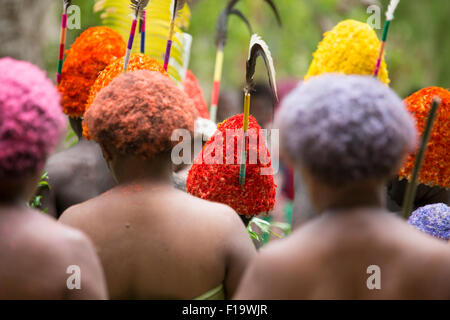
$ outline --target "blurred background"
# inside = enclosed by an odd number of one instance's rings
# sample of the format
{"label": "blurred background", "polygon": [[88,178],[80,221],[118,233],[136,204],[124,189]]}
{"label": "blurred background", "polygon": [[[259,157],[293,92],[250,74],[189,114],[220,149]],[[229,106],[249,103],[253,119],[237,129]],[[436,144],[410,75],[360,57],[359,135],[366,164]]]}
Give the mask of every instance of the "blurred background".
{"label": "blurred background", "polygon": [[[255,32],[261,35],[269,45],[274,59],[279,80],[288,79],[301,79],[306,72],[315,50],[324,32],[330,29],[341,20],[350,18],[365,22],[371,14],[366,12],[368,5],[377,4],[382,8],[381,28],[384,22],[384,13],[389,0],[274,0],[280,12],[283,22],[283,27],[279,29],[273,14],[262,0],[241,0],[237,6],[249,19]],[[394,21],[390,28],[386,57],[391,80],[391,86],[403,97],[420,88],[434,85],[450,88],[450,68],[449,64],[450,52],[450,0],[402,0],[396,12]],[[62,0],[0,0],[0,56],[12,56],[19,59],[28,60],[44,68],[53,80],[56,70]],[[192,49],[190,68],[197,76],[203,87],[206,100],[209,101],[216,50],[214,43],[215,33],[215,26],[219,12],[225,7],[227,0],[193,0],[191,4],[191,25],[188,31],[194,37]],[[224,73],[222,83],[224,90],[241,90],[250,36],[245,26],[238,18],[231,16],[229,23],[229,38],[225,51]],[[73,3],[81,7],[81,30],[68,30],[67,48],[84,29],[101,24],[100,15],[93,12],[94,0],[74,0]],[[265,82],[264,68],[257,68],[256,78]],[[376,31],[381,38],[381,29]]]}

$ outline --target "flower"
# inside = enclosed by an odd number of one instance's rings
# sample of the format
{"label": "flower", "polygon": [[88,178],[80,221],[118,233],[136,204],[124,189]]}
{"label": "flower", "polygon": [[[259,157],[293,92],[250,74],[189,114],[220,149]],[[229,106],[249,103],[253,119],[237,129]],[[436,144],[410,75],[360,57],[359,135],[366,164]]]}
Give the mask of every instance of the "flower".
{"label": "flower", "polygon": [[[86,104],[86,110],[88,110],[90,106],[93,102],[99,92],[110,84],[114,78],[123,73],[124,57],[115,61],[109,65],[100,73],[92,86],[90,90],[89,97]],[[163,67],[158,61],[143,54],[139,53],[140,54],[132,54],[129,63],[128,67],[127,72],[130,72],[138,70],[146,70],[155,71],[163,74],[168,76]],[[83,134],[87,139],[91,139],[88,130],[88,129],[83,122]]]}
{"label": "flower", "polygon": [[99,93],[90,107],[85,114],[84,124],[88,127],[91,137],[102,146],[104,150],[108,150],[106,157],[110,153],[125,156],[136,156],[148,159],[161,153],[170,151],[177,141],[171,141],[173,131],[177,129],[184,129],[192,132],[194,128],[194,121],[196,114],[191,101],[181,89],[169,78],[158,72],[146,70],[140,70],[122,73],[112,80],[110,84]]}
{"label": "flower", "polygon": [[[381,44],[374,30],[368,24],[352,20],[344,20],[336,25],[331,31],[324,33],[324,38],[319,44],[317,49],[313,55],[313,60],[305,77],[306,80],[311,77],[325,73],[337,73],[367,75],[372,75],[374,71],[375,65],[378,57]],[[379,79],[386,84],[390,82],[386,65],[383,57],[380,68]]]}
{"label": "flower", "polygon": [[[422,135],[430,109],[433,97],[438,96],[441,100],[441,104],[437,114],[429,141],[427,147],[418,179],[419,182],[430,186],[436,185],[441,187],[450,188],[450,91],[439,87],[429,87],[420,90],[405,99],[404,102],[410,113],[415,117],[418,131]],[[405,178],[410,179],[415,160],[415,154],[410,154],[400,171],[399,176]]]}
{"label": "flower", "polygon": [[83,32],[76,40],[68,51],[66,60],[63,66],[61,80],[58,88],[62,95],[62,104],[64,112],[71,117],[80,117],[84,114],[89,93],[90,88],[94,83],[99,73],[109,64],[118,58],[122,57],[125,53],[126,45],[119,33],[107,27],[92,27]]}
{"label": "flower", "polygon": [[[262,169],[272,172],[270,156],[260,127],[252,115],[249,119],[248,141],[246,145],[247,154],[246,177],[245,183],[242,187],[239,182],[241,144],[243,136],[243,114],[237,114],[218,125],[218,129],[214,135],[205,145],[202,151],[196,158],[189,172],[187,180],[187,191],[197,197],[208,200],[225,204],[233,208],[238,214],[250,216],[271,211],[274,207],[276,190],[272,174],[263,175]],[[257,156],[256,161],[250,161],[252,154]],[[238,138],[229,139],[230,132]]]}
{"label": "flower", "polygon": [[58,142],[66,127],[66,119],[61,109],[60,100],[60,95],[55,87],[42,70],[28,62],[18,61],[8,57],[0,59],[0,180],[5,177],[10,178],[24,177],[31,174],[36,174],[44,165],[46,158]]}
{"label": "flower", "polygon": [[445,240],[450,240],[450,207],[442,203],[432,204],[419,208],[413,212],[409,219],[408,218],[408,223],[415,227],[415,228],[428,234],[434,237]]}
{"label": "flower", "polygon": [[202,89],[199,84],[197,79],[191,70],[187,70],[186,77],[183,84],[185,93],[192,99],[200,117],[202,118],[209,119],[210,117],[209,112],[203,93]]}

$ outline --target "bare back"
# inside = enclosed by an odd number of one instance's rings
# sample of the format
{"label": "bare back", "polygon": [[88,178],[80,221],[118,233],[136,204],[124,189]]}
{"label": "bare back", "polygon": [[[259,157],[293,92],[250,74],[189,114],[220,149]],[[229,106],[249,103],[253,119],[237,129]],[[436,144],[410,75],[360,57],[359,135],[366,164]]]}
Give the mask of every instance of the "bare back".
{"label": "bare back", "polygon": [[50,189],[44,187],[39,190],[39,194],[43,196],[42,203],[42,209],[48,209],[48,213],[57,218],[69,207],[83,202],[93,198],[101,194],[115,186],[116,184],[112,176],[102,155],[100,147],[94,142],[83,141],[69,149],[60,152],[52,156],[48,161],[46,168],[48,172],[49,178]]}
{"label": "bare back", "polygon": [[[319,217],[300,228],[289,237],[270,246],[251,264],[236,295],[237,299],[387,299],[450,299],[450,248],[448,244],[417,231],[395,216],[384,212],[375,212],[347,211]],[[368,266],[379,266],[381,289],[374,288],[374,279],[368,279],[377,272]]]}
{"label": "bare back", "polygon": [[253,256],[255,251],[242,223],[236,213],[226,206],[201,200],[166,185],[130,185],[124,187],[120,186],[96,198],[67,210],[59,220],[64,223],[77,227],[84,231],[92,238],[104,267],[111,298],[116,299],[192,299],[223,283],[228,294],[233,294],[245,267]]}
{"label": "bare back", "polygon": [[[0,299],[107,299],[107,291],[104,277],[99,260],[95,253],[93,246],[83,234],[71,228],[58,224],[55,220],[35,211],[26,208],[21,210],[0,208]],[[72,273],[67,273],[69,266],[78,266],[80,271],[80,287],[68,287],[67,282]]]}

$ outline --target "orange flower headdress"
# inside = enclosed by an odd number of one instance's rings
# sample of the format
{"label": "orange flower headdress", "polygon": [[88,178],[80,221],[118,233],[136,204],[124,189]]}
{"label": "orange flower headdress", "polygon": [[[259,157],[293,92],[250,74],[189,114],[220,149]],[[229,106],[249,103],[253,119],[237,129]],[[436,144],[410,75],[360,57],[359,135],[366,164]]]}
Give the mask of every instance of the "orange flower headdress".
{"label": "orange flower headdress", "polygon": [[[438,96],[441,100],[441,104],[436,117],[430,138],[428,142],[424,160],[418,178],[418,182],[431,186],[438,186],[450,188],[450,91],[439,87],[430,87],[422,89],[408,97],[404,101],[408,109],[416,119],[417,127],[420,134],[422,134],[425,126],[426,120],[430,110],[433,97]],[[410,179],[415,160],[415,153],[408,156],[405,164],[399,173],[400,177]]]}
{"label": "orange flower headdress", "polygon": [[[106,67],[98,76],[95,82],[91,88],[88,100],[87,99],[86,110],[88,110],[90,106],[93,102],[97,95],[100,91],[111,83],[113,79],[123,73],[124,57],[115,61],[111,64]],[[162,65],[156,60],[145,55],[140,53],[138,54],[132,54],[129,63],[128,68],[128,72],[139,70],[147,70],[159,72],[167,76],[168,76],[164,70]],[[88,140],[90,137],[86,126],[83,122],[83,134]]]}
{"label": "orange flower headdress", "polygon": [[107,27],[92,27],[82,33],[73,44],[68,54],[62,70],[61,81],[58,88],[62,95],[62,104],[64,112],[71,117],[82,117],[85,111],[90,89],[96,80],[97,76],[105,67],[118,58],[122,57],[125,53],[126,44],[119,33]]}

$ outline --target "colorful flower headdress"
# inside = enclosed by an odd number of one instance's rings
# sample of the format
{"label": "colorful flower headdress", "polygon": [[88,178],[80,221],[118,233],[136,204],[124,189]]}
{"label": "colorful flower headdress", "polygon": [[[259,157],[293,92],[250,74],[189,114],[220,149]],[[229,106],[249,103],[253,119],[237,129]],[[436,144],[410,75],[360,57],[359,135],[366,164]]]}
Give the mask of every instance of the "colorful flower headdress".
{"label": "colorful flower headdress", "polygon": [[[427,147],[424,160],[418,178],[418,182],[431,186],[438,186],[450,188],[450,91],[439,87],[430,87],[422,89],[408,97],[404,101],[408,109],[415,118],[419,133],[422,135],[431,106],[432,101],[435,96],[439,97],[441,101]],[[403,167],[399,172],[399,176],[405,178],[410,179],[415,160],[415,155],[409,155]]]}
{"label": "colorful flower headdress", "polygon": [[59,90],[62,95],[62,104],[64,112],[71,117],[81,117],[85,111],[90,89],[96,80],[98,74],[108,65],[125,54],[125,49],[126,45],[121,36],[115,31],[107,27],[93,27],[84,31],[76,40],[68,51],[67,57],[62,70],[61,81],[59,85]]}
{"label": "colorful flower headdress", "polygon": [[[337,24],[332,30],[325,33],[323,39],[319,44],[317,49],[313,55],[313,60],[305,77],[306,80],[311,77],[325,73],[337,73],[367,75],[373,75],[374,71],[374,67],[378,57],[381,44],[374,30],[368,24],[352,20],[346,20]],[[379,80],[389,85],[388,71],[383,57],[380,65],[379,76]]]}
{"label": "colorful flower headdress", "polygon": [[[247,162],[245,186],[241,186],[239,180],[241,144],[244,134],[242,129],[244,121],[244,114],[237,114],[218,125],[218,129],[214,135],[205,145],[202,151],[194,161],[187,178],[187,191],[195,196],[204,199],[229,205],[240,215],[251,216],[269,212],[274,208],[276,188],[272,174],[263,175],[261,169],[271,170],[271,160],[261,128],[253,117],[249,115],[248,132],[249,141],[254,141],[258,143],[246,143],[246,164]],[[250,157],[254,154],[258,155],[256,163],[250,163]],[[235,130],[230,134],[231,139],[227,139],[227,130]]]}
{"label": "colorful flower headdress", "polygon": [[409,225],[410,224],[419,230],[424,232],[434,237],[448,241],[450,238],[450,207],[442,203],[433,204],[422,207],[414,211],[408,220]]}
{"label": "colorful flower headdress", "polygon": [[[100,91],[111,83],[111,81],[119,75],[123,73],[124,57],[115,61],[106,67],[98,76],[91,88],[87,102],[86,106],[86,110],[88,110],[90,106]],[[167,75],[162,66],[158,61],[143,54],[140,53],[136,54],[132,54],[128,66],[128,71],[145,70],[155,71]],[[83,123],[83,134],[88,140],[90,137],[86,126]]]}

